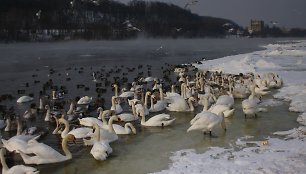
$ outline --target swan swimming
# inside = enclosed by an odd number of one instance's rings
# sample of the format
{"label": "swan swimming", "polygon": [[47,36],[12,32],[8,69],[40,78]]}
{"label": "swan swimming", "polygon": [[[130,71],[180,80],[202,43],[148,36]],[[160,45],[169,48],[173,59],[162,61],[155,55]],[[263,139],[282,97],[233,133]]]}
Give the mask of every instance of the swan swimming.
{"label": "swan swimming", "polygon": [[62,139],[62,148],[65,154],[64,156],[49,146],[43,143],[35,143],[35,144],[28,147],[28,151],[29,151],[35,156],[30,156],[21,151],[20,150],[20,154],[25,164],[41,164],[56,163],[66,161],[72,159],[72,155],[70,151],[68,150],[67,145],[67,141],[74,141],[75,139],[76,138],[72,135],[68,134],[65,138]]}
{"label": "swan swimming", "polygon": [[36,168],[22,165],[16,165],[10,168],[8,168],[8,167],[5,160],[4,155],[5,150],[2,148],[0,151],[0,157],[2,168],[2,174],[38,174],[39,172]]}

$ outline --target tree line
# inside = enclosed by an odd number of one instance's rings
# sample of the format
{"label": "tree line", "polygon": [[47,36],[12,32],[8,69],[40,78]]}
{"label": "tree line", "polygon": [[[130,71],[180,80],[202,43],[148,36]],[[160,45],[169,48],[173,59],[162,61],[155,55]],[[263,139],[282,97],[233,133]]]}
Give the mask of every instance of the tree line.
{"label": "tree line", "polygon": [[180,37],[188,38],[199,37],[220,37],[225,36],[226,32],[225,23],[229,23],[234,27],[239,28],[233,21],[221,18],[207,17],[203,17],[192,13],[188,10],[179,7],[175,5],[159,2],[133,0],[126,4],[111,0],[1,0],[0,4],[0,39],[8,41],[11,40],[23,40],[27,41],[32,40],[77,39],[124,39],[138,37],[171,37],[175,38]]}

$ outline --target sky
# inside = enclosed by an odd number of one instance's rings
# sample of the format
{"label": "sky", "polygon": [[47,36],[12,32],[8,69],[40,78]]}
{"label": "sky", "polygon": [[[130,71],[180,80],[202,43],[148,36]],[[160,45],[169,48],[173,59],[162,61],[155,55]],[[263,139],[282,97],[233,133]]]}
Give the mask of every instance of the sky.
{"label": "sky", "polygon": [[[249,25],[251,19],[255,19],[262,20],[267,24],[272,25],[271,21],[277,22],[276,26],[281,27],[285,27],[292,28],[297,27],[302,28],[306,28],[306,0],[198,0],[197,4],[189,6],[190,11],[197,14],[204,16],[209,16],[225,18],[232,20],[241,26],[245,27]],[[170,3],[183,7],[184,7],[187,2],[192,0],[145,0],[148,1],[158,1]],[[131,0],[116,0],[126,3]]]}

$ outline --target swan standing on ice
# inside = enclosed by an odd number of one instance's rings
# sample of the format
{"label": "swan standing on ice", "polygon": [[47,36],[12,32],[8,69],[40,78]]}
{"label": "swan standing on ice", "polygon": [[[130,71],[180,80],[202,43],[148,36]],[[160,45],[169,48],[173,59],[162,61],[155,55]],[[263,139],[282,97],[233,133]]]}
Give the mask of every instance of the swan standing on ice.
{"label": "swan standing on ice", "polygon": [[28,147],[27,151],[32,152],[30,153],[35,155],[34,156],[30,156],[21,151],[20,150],[20,154],[25,164],[37,164],[37,165],[41,164],[56,163],[66,161],[72,159],[72,155],[70,151],[68,150],[67,146],[67,142],[70,141],[74,141],[75,139],[76,138],[72,135],[68,134],[65,138],[62,139],[62,148],[65,154],[64,156],[49,146],[43,143],[36,143]]}
{"label": "swan standing on ice", "polygon": [[205,96],[204,101],[204,107],[202,112],[197,114],[190,122],[191,125],[187,132],[189,132],[193,130],[199,130],[204,132],[205,133],[206,131],[210,131],[210,136],[212,135],[211,132],[214,127],[219,124],[221,124],[221,127],[225,130],[226,130],[226,126],[225,125],[223,112],[221,111],[217,114],[207,111],[208,107],[208,96]]}
{"label": "swan standing on ice", "polygon": [[8,168],[8,167],[5,160],[4,155],[5,150],[3,149],[1,149],[0,152],[0,157],[2,168],[2,174],[37,174],[40,172],[35,168],[31,167],[22,165],[16,165],[10,168]]}
{"label": "swan standing on ice", "polygon": [[257,105],[260,103],[260,99],[255,96],[255,87],[253,84],[250,88],[251,90],[251,94],[248,99],[243,100],[242,103],[242,108],[245,115],[245,119],[247,116],[248,115],[254,116],[256,117],[258,112],[266,111],[266,108],[261,108]]}
{"label": "swan standing on ice", "polygon": [[218,115],[207,111],[206,111],[199,113],[198,118],[198,119],[194,121],[192,125],[188,128],[187,132],[189,132],[195,130],[203,131],[204,133],[207,131],[211,132],[210,133],[210,137],[212,135],[211,133],[213,128],[217,125],[220,124],[222,128],[226,131],[226,127],[225,125],[223,113],[221,111]]}

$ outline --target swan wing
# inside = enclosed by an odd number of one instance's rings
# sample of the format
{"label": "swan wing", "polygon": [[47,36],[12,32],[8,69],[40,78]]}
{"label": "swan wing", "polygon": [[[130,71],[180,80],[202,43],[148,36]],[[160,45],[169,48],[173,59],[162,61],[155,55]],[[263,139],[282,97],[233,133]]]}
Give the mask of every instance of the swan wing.
{"label": "swan wing", "polygon": [[74,135],[76,139],[77,138],[83,138],[91,136],[93,133],[93,129],[85,127],[81,127],[83,128],[78,128],[71,130],[68,134]]}
{"label": "swan wing", "polygon": [[32,143],[34,144],[30,144],[28,148],[26,153],[29,154],[31,153],[34,154],[40,158],[45,159],[56,159],[63,158],[64,156],[55,150],[51,147],[43,143]]}
{"label": "swan wing", "polygon": [[124,113],[117,116],[123,121],[126,122],[133,121],[138,119],[138,117],[133,115],[133,114],[128,113]]}

